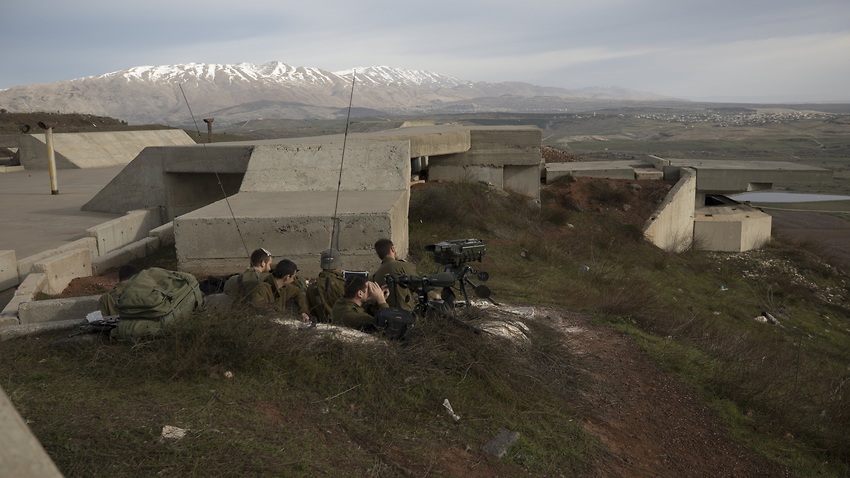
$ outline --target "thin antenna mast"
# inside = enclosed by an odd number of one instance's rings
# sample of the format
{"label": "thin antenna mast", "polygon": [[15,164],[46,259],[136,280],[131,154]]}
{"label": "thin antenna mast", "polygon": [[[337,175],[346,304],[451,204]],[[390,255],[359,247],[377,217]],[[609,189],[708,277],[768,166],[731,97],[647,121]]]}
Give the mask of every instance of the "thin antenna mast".
{"label": "thin antenna mast", "polygon": [[350,120],[356,76],[356,70],[352,70],[352,83],[344,136],[342,151],[342,156],[339,171],[338,185],[336,195],[335,207],[333,217],[333,222],[330,241],[330,248],[335,249],[339,249],[339,226],[338,207],[340,194],[345,152]]}
{"label": "thin antenna mast", "polygon": [[[213,166],[213,171],[232,218],[241,242],[245,251],[246,256],[250,256],[250,253],[240,229],[226,192],[220,179],[217,169]],[[187,98],[181,84],[178,84],[180,90],[188,109],[199,138],[201,134],[199,127]],[[202,147],[204,148],[205,154],[208,154],[206,148],[206,143],[201,143]],[[214,162],[210,160],[209,164],[214,165]],[[211,129],[210,131],[210,141],[211,139]]]}

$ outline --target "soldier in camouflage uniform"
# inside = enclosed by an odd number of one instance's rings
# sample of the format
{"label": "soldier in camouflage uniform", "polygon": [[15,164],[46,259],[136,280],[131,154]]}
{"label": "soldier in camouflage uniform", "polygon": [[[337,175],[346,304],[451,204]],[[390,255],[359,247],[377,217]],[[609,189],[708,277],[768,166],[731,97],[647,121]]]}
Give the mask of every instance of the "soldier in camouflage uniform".
{"label": "soldier in camouflage uniform", "polygon": [[317,317],[318,322],[331,322],[332,311],[336,301],[344,295],[345,278],[342,269],[341,253],[336,249],[327,249],[322,251],[320,258],[321,271],[315,281],[308,287],[307,297],[311,315]]}
{"label": "soldier in camouflage uniform", "polygon": [[[372,280],[377,283],[382,287],[386,287],[386,275],[396,276],[407,275],[416,275],[416,270],[415,266],[402,260],[397,259],[397,254],[396,249],[392,241],[384,238],[378,240],[375,244],[375,251],[382,263],[372,276]],[[396,285],[393,290],[389,290],[388,302],[390,307],[396,307],[408,311],[413,311],[416,305],[416,299],[415,295],[409,288]]]}
{"label": "soldier in camouflage uniform", "polygon": [[282,260],[275,265],[274,269],[257,288],[251,297],[251,304],[258,309],[266,309],[287,310],[299,316],[303,322],[310,322],[309,310],[305,295],[294,283],[298,269],[295,263],[289,260]]}
{"label": "soldier in camouflage uniform", "polygon": [[352,328],[366,332],[375,331],[375,317],[363,308],[367,301],[374,301],[379,309],[388,308],[384,292],[378,284],[367,280],[362,275],[355,275],[346,279],[345,284],[344,295],[335,302],[332,312],[334,324]]}
{"label": "soldier in camouflage uniform", "polygon": [[243,273],[232,276],[225,282],[224,289],[224,293],[228,295],[234,304],[241,303],[250,302],[251,298],[261,283],[263,283],[271,270],[272,260],[272,255],[265,248],[258,248],[251,254],[250,263],[250,267]]}

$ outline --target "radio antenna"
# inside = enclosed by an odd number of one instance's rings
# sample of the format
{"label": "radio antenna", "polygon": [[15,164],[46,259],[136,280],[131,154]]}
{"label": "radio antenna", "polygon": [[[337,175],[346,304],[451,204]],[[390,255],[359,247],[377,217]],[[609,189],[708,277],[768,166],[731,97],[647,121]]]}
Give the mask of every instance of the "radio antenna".
{"label": "radio antenna", "polygon": [[348,132],[350,123],[350,118],[352,106],[354,89],[356,77],[356,68],[352,72],[352,82],[344,135],[343,139],[342,156],[340,164],[338,181],[332,227],[330,242],[330,248],[335,249],[339,249],[339,224],[338,209],[341,187],[343,169]]}
{"label": "radio antenna", "polygon": [[[235,226],[237,232],[246,254],[246,256],[251,256],[239,226],[225,190],[218,173],[214,161],[209,161],[209,164],[213,165],[213,171]],[[201,135],[199,127],[184,91],[182,85],[178,83],[182,95],[186,104],[199,138]],[[205,154],[209,155],[206,149],[207,143],[201,143],[204,150]]]}

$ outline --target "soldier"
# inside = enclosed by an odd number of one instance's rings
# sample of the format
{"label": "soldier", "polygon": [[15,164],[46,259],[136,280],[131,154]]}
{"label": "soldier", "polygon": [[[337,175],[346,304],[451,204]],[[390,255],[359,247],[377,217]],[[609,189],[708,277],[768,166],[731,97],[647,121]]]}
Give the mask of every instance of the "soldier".
{"label": "soldier", "polygon": [[296,264],[289,260],[281,260],[259,285],[251,297],[251,304],[259,309],[268,309],[287,310],[299,316],[303,322],[310,322],[309,310],[305,296],[301,290],[292,283],[296,280],[298,270]]}
{"label": "soldier", "polygon": [[99,309],[103,317],[118,316],[117,300],[123,291],[129,279],[138,272],[137,267],[130,265],[123,265],[118,272],[118,284],[110,291],[102,295],[99,300]]}
{"label": "soldier", "polygon": [[368,280],[360,274],[348,277],[345,281],[344,295],[335,302],[332,312],[334,324],[348,327],[367,332],[375,331],[375,317],[365,310],[363,305],[368,301],[375,301],[379,310],[388,307],[383,290],[377,283]]}
{"label": "soldier", "polygon": [[270,273],[273,258],[270,252],[263,248],[258,248],[251,254],[250,265],[242,274],[231,276],[226,282],[224,286],[224,293],[228,295],[233,303],[242,303],[250,301],[253,294]]}
{"label": "soldier", "polygon": [[[397,254],[396,249],[393,243],[390,239],[382,238],[377,241],[374,246],[377,254],[382,263],[372,276],[372,280],[377,283],[382,287],[386,287],[385,275],[399,276],[404,275],[416,275],[416,271],[415,266],[402,260],[397,259]],[[414,293],[408,288],[396,285],[393,290],[389,291],[388,301],[390,307],[396,307],[408,311],[413,311],[416,305],[416,298]]]}
{"label": "soldier", "polygon": [[342,269],[341,253],[336,249],[326,249],[321,252],[320,265],[322,270],[315,281],[308,287],[307,294],[308,303],[311,315],[316,317],[321,322],[331,322],[331,314],[336,301],[344,295],[345,280]]}

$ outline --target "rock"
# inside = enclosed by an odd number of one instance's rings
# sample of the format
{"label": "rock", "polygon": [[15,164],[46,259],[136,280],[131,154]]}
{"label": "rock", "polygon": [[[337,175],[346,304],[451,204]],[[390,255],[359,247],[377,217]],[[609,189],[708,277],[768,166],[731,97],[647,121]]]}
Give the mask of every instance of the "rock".
{"label": "rock", "polygon": [[503,457],[509,448],[518,441],[520,436],[519,432],[510,431],[502,428],[499,431],[496,437],[482,447],[482,450],[487,453],[498,458]]}

